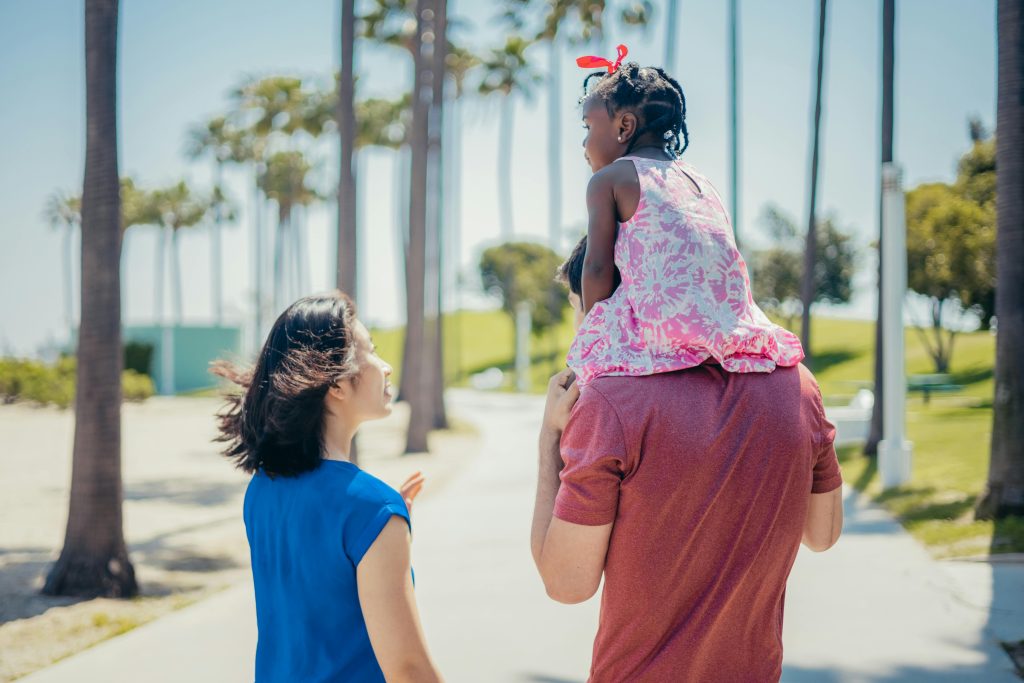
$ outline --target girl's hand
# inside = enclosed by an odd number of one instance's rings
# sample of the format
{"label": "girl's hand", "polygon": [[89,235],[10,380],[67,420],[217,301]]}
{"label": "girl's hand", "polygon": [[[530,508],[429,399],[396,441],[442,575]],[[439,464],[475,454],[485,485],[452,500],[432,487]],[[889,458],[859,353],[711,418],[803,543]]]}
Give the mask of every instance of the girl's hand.
{"label": "girl's hand", "polygon": [[418,471],[410,475],[400,488],[400,493],[407,506],[408,510],[411,512],[413,506],[413,502],[422,489],[425,479],[421,472]]}

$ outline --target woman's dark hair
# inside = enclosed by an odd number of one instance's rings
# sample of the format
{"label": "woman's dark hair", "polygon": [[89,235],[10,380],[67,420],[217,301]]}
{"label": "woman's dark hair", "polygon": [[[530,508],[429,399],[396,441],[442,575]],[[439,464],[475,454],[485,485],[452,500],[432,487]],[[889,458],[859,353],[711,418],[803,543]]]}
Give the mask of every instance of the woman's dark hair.
{"label": "woman's dark hair", "polygon": [[[610,117],[625,109],[631,111],[638,117],[639,125],[626,150],[627,155],[639,139],[646,133],[652,133],[664,140],[665,151],[672,157],[679,157],[687,148],[689,143],[686,122],[686,100],[681,86],[660,67],[640,67],[636,62],[627,62],[611,73],[597,72],[589,74],[584,80],[582,101],[594,97],[603,101]],[[591,79],[599,78],[596,84],[588,91]]]}
{"label": "woman's dark hair", "polygon": [[324,400],[329,388],[343,380],[354,380],[358,373],[354,327],[356,316],[354,303],[340,290],[302,298],[290,306],[275,322],[253,368],[244,371],[227,362],[216,362],[211,371],[243,387],[244,392],[228,395],[228,405],[218,414],[220,436],[215,440],[229,444],[222,453],[249,474],[261,469],[269,475],[294,476],[317,468],[321,461]]}

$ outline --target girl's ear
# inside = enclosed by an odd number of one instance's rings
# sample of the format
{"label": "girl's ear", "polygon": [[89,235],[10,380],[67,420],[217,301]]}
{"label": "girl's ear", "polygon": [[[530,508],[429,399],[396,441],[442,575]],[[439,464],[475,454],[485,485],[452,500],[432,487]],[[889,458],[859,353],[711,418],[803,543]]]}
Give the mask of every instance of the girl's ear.
{"label": "girl's ear", "polygon": [[625,112],[619,118],[617,136],[618,134],[618,141],[622,143],[628,143],[636,132],[638,127],[638,120],[635,114],[631,112]]}

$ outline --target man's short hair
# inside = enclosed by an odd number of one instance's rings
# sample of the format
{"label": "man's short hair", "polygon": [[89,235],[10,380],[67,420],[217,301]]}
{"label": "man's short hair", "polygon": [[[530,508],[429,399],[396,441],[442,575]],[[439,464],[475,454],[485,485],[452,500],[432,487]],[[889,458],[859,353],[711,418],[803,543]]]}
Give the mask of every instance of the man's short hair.
{"label": "man's short hair", "polygon": [[[558,269],[555,280],[568,285],[570,292],[577,295],[582,301],[582,276],[587,244],[587,235],[583,235],[568,258]],[[621,282],[620,273],[616,267],[613,277],[614,287],[617,288]]]}
{"label": "man's short hair", "polygon": [[558,268],[555,280],[568,285],[570,291],[580,297],[582,297],[582,275],[587,243],[587,236],[583,235],[566,261]]}

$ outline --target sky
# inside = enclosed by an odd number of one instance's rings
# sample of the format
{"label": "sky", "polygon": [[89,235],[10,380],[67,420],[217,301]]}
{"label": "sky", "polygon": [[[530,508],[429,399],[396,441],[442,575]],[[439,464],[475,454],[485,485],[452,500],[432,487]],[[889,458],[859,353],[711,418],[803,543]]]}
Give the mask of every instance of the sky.
{"label": "sky", "polygon": [[[173,3],[122,0],[119,33],[119,148],[121,173],[150,188],[186,179],[199,191],[210,188],[211,163],[186,159],[184,148],[187,129],[229,109],[229,90],[248,77],[285,73],[326,80],[338,64],[338,0],[286,3],[267,0],[178,0]],[[79,0],[0,1],[0,241],[0,353],[31,355],[66,339],[61,236],[42,216],[46,199],[55,189],[80,194],[84,162],[85,122],[83,3]],[[729,204],[727,3],[720,0],[682,0],[678,26],[665,26],[662,0],[654,0],[653,22],[644,32],[610,23],[604,45],[565,46],[561,63],[560,178],[550,179],[547,165],[549,92],[543,87],[516,101],[513,137],[513,200],[516,238],[547,241],[549,189],[558,181],[563,194],[561,224],[567,236],[585,230],[585,187],[590,172],[582,157],[578,96],[583,74],[573,59],[624,42],[641,65],[663,65],[681,81],[687,99],[690,146],[684,158],[709,177]],[[802,226],[807,222],[817,3],[813,0],[740,1],[740,209],[736,224],[746,249],[767,244],[756,219],[766,204],[775,204]],[[905,187],[954,178],[957,159],[969,147],[967,120],[974,115],[994,129],[996,73],[995,0],[897,0],[894,158],[903,170]],[[854,300],[841,314],[873,317],[874,262],[868,246],[878,231],[881,0],[834,0],[829,3],[821,145],[819,212],[834,217],[862,248]],[[461,237],[449,241],[448,283],[463,282],[458,299],[450,286],[447,306],[487,306],[475,273],[481,250],[499,241],[497,199],[498,101],[471,96],[458,107],[458,190],[446,193],[453,200],[449,220]],[[396,245],[396,212],[401,210],[401,163],[391,151],[371,150],[361,156],[361,315],[370,325],[400,324],[404,314],[404,290]],[[224,230],[224,298],[227,321],[244,324],[252,307],[252,175],[249,169],[228,167],[227,191],[239,207],[236,223]],[[154,321],[156,230],[141,227],[128,232],[124,248],[124,319],[128,325]],[[204,226],[181,233],[184,323],[206,324],[212,320],[210,238]],[[358,49],[359,96],[396,96],[408,89],[412,72],[404,53],[361,42]],[[333,286],[333,201],[307,211],[306,261],[311,292]],[[463,19],[451,40],[481,50],[504,42],[497,1],[449,0],[450,14]],[[315,149],[320,186],[329,188],[336,177],[336,145],[325,142]],[[663,64],[666,36],[677,42],[676,64]],[[539,70],[548,68],[545,47],[530,53]]]}

